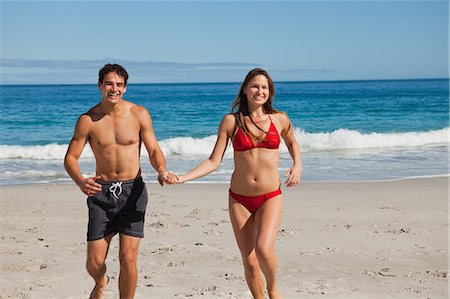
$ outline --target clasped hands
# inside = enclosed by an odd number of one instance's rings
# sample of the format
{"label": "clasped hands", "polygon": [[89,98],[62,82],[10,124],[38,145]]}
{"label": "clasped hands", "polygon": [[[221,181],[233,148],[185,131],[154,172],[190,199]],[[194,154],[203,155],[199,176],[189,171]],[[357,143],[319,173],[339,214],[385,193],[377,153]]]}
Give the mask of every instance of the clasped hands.
{"label": "clasped hands", "polygon": [[164,184],[168,184],[170,185],[175,184],[179,183],[178,184],[182,183],[181,178],[180,176],[177,176],[174,172],[170,171],[165,171],[165,172],[158,174],[158,181],[161,186],[163,186]]}

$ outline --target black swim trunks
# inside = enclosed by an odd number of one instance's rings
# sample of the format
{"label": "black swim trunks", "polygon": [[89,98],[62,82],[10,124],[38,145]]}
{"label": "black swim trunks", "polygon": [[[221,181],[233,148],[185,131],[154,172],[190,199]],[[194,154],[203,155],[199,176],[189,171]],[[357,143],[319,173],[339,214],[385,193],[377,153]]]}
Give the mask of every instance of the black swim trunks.
{"label": "black swim trunks", "polygon": [[133,180],[114,182],[96,180],[96,182],[102,185],[102,190],[94,195],[87,198],[87,203],[89,210],[89,217],[87,237],[88,242],[101,239],[111,234],[121,233],[123,234],[142,238],[143,236],[145,213],[148,199],[145,184],[141,177]]}

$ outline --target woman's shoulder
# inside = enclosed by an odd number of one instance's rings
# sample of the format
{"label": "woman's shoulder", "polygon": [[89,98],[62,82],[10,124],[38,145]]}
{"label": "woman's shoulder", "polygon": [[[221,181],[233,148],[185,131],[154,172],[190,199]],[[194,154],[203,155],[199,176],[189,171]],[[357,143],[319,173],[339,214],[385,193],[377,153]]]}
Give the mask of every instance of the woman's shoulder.
{"label": "woman's shoulder", "polygon": [[236,120],[235,122],[235,118],[233,114],[225,114],[220,124],[219,129],[219,135],[221,131],[222,132],[229,136],[229,137],[232,136],[232,132],[234,131]]}
{"label": "woman's shoulder", "polygon": [[234,127],[236,122],[236,116],[232,113],[231,113],[224,115],[224,116],[222,120],[222,124],[228,127]]}
{"label": "woman's shoulder", "polygon": [[234,113],[229,113],[225,115],[224,114],[223,121],[231,123],[234,123],[236,119],[237,115]]}
{"label": "woman's shoulder", "polygon": [[277,111],[275,112],[270,114],[271,118],[276,120],[278,122],[282,124],[289,123],[290,121],[288,116],[285,112],[281,111]]}

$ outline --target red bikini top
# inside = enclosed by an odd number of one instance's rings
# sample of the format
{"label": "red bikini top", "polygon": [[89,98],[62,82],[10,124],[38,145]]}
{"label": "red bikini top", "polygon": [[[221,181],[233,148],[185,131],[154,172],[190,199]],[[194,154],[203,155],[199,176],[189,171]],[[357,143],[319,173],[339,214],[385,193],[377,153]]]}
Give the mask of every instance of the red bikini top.
{"label": "red bikini top", "polygon": [[264,138],[264,140],[260,142],[255,144],[251,138],[238,126],[237,132],[232,142],[235,151],[244,151],[256,148],[279,149],[280,139],[278,132],[269,115],[270,122],[270,126],[268,132]]}

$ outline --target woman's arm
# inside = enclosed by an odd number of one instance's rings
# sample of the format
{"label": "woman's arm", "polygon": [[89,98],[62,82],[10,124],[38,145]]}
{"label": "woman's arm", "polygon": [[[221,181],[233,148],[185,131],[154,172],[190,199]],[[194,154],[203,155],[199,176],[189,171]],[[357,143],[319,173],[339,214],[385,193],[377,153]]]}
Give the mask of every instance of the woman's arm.
{"label": "woman's arm", "polygon": [[280,113],[280,119],[282,124],[282,128],[281,135],[286,145],[293,160],[293,165],[285,174],[286,178],[285,184],[289,187],[296,187],[300,181],[302,168],[301,159],[300,147],[296,139],[293,126],[290,120],[286,114]]}
{"label": "woman's arm", "polygon": [[220,164],[222,160],[227,147],[229,138],[231,138],[232,133],[234,129],[235,123],[235,117],[231,114],[227,114],[229,115],[225,115],[219,126],[216,143],[212,152],[209,158],[201,163],[191,171],[181,176],[178,176],[178,183],[182,183],[205,176],[210,173],[217,169]]}

